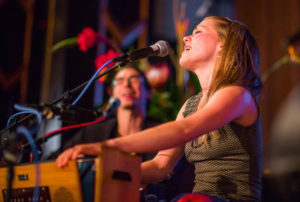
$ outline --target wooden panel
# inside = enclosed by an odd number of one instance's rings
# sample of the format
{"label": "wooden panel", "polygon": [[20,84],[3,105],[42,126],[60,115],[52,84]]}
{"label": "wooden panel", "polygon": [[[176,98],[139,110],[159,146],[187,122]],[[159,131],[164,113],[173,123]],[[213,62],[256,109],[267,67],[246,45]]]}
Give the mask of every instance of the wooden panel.
{"label": "wooden panel", "polygon": [[139,191],[140,185],[140,164],[141,162],[140,157],[127,154],[111,148],[106,147],[102,147],[99,156],[95,161],[96,176],[95,187],[96,192],[95,195],[95,202],[120,202],[118,201],[127,202],[136,202],[140,201],[140,195]]}
{"label": "wooden panel", "polygon": [[[136,202],[140,201],[140,195],[139,191],[140,185],[140,157],[128,154],[112,148],[105,147],[101,147],[101,151],[97,158],[94,159],[95,178],[94,201],[101,202]],[[38,164],[40,168],[40,182],[39,187],[44,186],[49,188],[50,196],[51,201],[60,202],[70,201],[79,202],[83,201],[82,191],[81,182],[76,161],[70,161],[67,167],[62,168],[58,168],[55,162],[42,163]],[[31,188],[35,187],[36,173],[36,167],[33,163],[28,165],[20,165],[14,167],[14,172],[13,189],[26,188]],[[2,191],[7,188],[6,182],[7,168],[0,168],[0,189],[1,195],[0,202],[4,201],[2,194]],[[19,180],[20,176],[26,176],[27,180]],[[27,195],[28,197],[32,197],[32,194]],[[86,183],[85,186],[89,186]],[[83,191],[87,191],[84,188]]]}
{"label": "wooden panel", "polygon": [[[68,166],[62,169],[57,167],[55,163],[53,162],[42,163],[38,164],[40,169],[40,186],[48,186],[50,193],[51,201],[65,202],[66,201],[78,202],[82,201],[81,187],[79,175],[76,161],[71,161]],[[14,189],[21,188],[31,188],[35,186],[36,174],[36,167],[33,163],[29,165],[22,165],[14,167],[14,174],[13,187]],[[7,188],[6,182],[7,168],[0,168],[0,185],[1,195],[0,202],[4,201],[3,199],[2,190]],[[28,176],[28,180],[24,180],[20,181],[18,176]]]}

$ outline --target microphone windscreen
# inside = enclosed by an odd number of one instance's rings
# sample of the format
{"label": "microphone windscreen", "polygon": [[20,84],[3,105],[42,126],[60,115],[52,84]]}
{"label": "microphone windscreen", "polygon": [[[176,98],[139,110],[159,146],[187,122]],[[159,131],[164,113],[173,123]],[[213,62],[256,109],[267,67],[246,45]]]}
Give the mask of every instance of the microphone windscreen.
{"label": "microphone windscreen", "polygon": [[163,40],[161,40],[159,41],[153,45],[151,46],[150,46],[154,51],[158,51],[158,55],[156,56],[163,57],[164,57],[168,55],[170,50],[170,46],[169,43]]}

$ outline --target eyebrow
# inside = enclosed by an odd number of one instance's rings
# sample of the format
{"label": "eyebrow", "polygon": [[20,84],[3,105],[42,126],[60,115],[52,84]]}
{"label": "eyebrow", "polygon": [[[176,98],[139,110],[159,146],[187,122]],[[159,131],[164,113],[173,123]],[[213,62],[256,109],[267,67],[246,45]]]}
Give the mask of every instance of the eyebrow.
{"label": "eyebrow", "polygon": [[[136,77],[140,77],[140,75],[136,74],[137,75],[132,75],[127,78]],[[114,78],[114,80],[123,79],[125,78],[123,77],[117,77],[119,78]]]}
{"label": "eyebrow", "polygon": [[193,34],[197,29],[201,28],[208,29],[208,27],[204,25],[197,25],[193,30]]}

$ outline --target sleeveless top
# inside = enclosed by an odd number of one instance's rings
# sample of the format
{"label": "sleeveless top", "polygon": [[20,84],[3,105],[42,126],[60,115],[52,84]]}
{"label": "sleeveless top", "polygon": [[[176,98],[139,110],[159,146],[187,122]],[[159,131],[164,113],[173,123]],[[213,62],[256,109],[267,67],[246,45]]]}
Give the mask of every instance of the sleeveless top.
{"label": "sleeveless top", "polygon": [[[187,160],[191,163],[195,165],[195,175],[193,193],[201,193],[239,201],[259,201],[261,192],[262,160],[262,139],[260,123],[260,118],[258,118],[255,123],[247,127],[231,122],[223,127],[211,133],[206,134],[195,139],[185,144],[185,155]],[[197,111],[198,105],[201,98],[201,94],[192,96],[187,102],[183,115],[185,118]]]}

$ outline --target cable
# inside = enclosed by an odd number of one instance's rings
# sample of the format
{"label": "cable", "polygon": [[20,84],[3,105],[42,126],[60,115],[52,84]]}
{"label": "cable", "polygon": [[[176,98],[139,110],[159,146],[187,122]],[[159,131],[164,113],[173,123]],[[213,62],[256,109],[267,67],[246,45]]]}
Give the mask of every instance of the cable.
{"label": "cable", "polygon": [[37,110],[33,108],[28,107],[19,105],[17,104],[14,105],[15,109],[22,111],[25,113],[30,113],[36,115],[38,120],[38,124],[37,124],[36,128],[33,129],[29,132],[32,134],[36,133],[39,129],[43,119],[41,113]]}
{"label": "cable", "polygon": [[94,121],[90,122],[83,123],[69,126],[64,127],[50,132],[44,135],[44,137],[47,137],[57,133],[72,129],[86,126],[94,124],[102,121],[106,119],[105,118],[104,116]]}
{"label": "cable", "polygon": [[[36,163],[36,180],[35,187],[33,193],[33,200],[39,201],[38,200],[39,194],[40,174],[40,168],[38,163],[37,163],[39,159],[36,145],[31,135],[34,132],[38,130],[42,122],[42,116],[37,110],[16,104],[14,106],[16,110],[22,111],[13,115],[9,118],[7,122],[7,126],[9,126],[12,119],[17,116],[21,114],[27,114],[27,113],[36,115],[38,120],[38,124],[36,128],[31,133],[28,129],[23,126],[18,126],[16,130],[18,135],[19,134],[24,134],[24,135],[28,141],[31,147],[34,158],[34,160]],[[11,190],[11,183],[10,181],[14,179],[7,179],[9,180],[8,185],[8,190]],[[10,199],[11,195],[11,191],[9,191],[8,197],[8,201]],[[13,167],[11,167],[11,171],[13,174]]]}
{"label": "cable", "polygon": [[86,91],[97,76],[102,69],[106,66],[112,62],[113,62],[113,59],[112,59],[108,61],[99,68],[92,77],[89,81],[87,85],[85,87],[81,92],[79,96],[73,101],[72,106],[76,104],[80,99]]}
{"label": "cable", "polygon": [[33,108],[23,106],[16,104],[14,106],[17,110],[26,112],[27,111],[31,112],[37,116],[38,120],[38,124],[40,125],[42,121],[42,116],[39,111]]}
{"label": "cable", "polygon": [[14,114],[10,116],[7,122],[7,128],[9,126],[12,119],[17,116],[23,114],[33,114],[33,112],[31,111],[21,111],[23,112],[19,112]]}
{"label": "cable", "polygon": [[39,195],[40,177],[40,170],[38,153],[37,148],[33,139],[30,133],[26,128],[22,126],[18,126],[17,131],[18,135],[19,133],[24,134],[24,135],[27,139],[31,147],[34,161],[35,163],[36,173],[36,177],[35,186],[33,194],[33,199],[32,201],[36,200],[37,202],[38,200]]}

